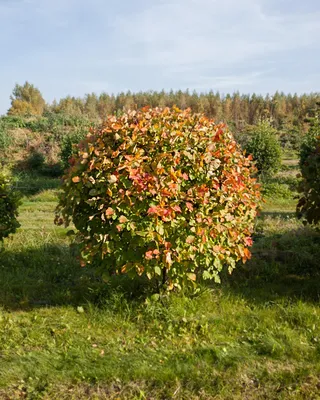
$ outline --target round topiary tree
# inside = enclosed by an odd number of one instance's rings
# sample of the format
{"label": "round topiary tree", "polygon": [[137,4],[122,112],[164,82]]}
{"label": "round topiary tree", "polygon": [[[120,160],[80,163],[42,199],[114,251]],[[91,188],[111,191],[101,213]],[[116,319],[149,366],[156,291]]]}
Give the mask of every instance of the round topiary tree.
{"label": "round topiary tree", "polygon": [[10,179],[4,175],[0,173],[0,244],[4,238],[8,237],[10,234],[15,233],[16,230],[20,225],[17,219],[18,214],[17,210],[19,205],[19,197],[17,193],[11,190]]}
{"label": "round topiary tree", "polygon": [[192,114],[190,110],[182,111],[174,107],[162,110],[145,108],[140,111],[132,111],[119,117],[110,116],[100,129],[93,130],[81,144],[69,170],[64,179],[63,190],[57,210],[55,223],[68,225],[71,219],[76,227],[81,249],[82,265],[96,263],[105,274],[120,273],[145,275],[150,279],[154,278],[163,283],[167,289],[180,288],[184,282],[195,282],[198,278],[219,280],[219,273],[225,265],[231,274],[238,260],[246,261],[250,256],[248,248],[252,243],[251,235],[260,197],[259,186],[251,175],[255,171],[250,158],[245,156],[224,124],[217,124],[200,114]]}
{"label": "round topiary tree", "polygon": [[276,136],[276,131],[273,129],[268,121],[261,121],[257,126],[252,129],[251,138],[245,146],[247,153],[252,154],[254,160],[255,160],[257,169],[259,174],[263,177],[268,177],[274,174],[280,169],[281,165],[281,147],[279,142]]}

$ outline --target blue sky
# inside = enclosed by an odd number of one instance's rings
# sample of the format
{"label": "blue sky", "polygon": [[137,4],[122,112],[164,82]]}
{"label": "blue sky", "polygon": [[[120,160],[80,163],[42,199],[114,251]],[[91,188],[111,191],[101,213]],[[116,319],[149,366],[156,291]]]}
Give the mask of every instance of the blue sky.
{"label": "blue sky", "polygon": [[10,96],[15,83],[23,83],[27,80],[39,88],[48,102],[68,95],[81,96],[87,93],[151,90],[187,89],[201,91],[218,90],[222,93],[238,91],[242,93],[272,93],[278,90],[291,93],[320,92],[320,0],[96,0],[0,0],[0,61],[1,71],[0,114],[5,113],[10,105]]}

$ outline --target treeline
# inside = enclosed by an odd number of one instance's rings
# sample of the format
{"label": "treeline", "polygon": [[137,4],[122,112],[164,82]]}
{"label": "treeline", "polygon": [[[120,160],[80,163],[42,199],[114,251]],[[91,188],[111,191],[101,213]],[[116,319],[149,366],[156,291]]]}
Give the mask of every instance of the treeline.
{"label": "treeline", "polygon": [[[129,109],[141,108],[145,106],[158,107],[171,107],[175,105],[182,109],[189,108],[194,112],[200,112],[217,121],[222,121],[227,123],[239,144],[246,150],[250,146],[250,142],[262,129],[264,138],[269,138],[265,131],[271,132],[283,150],[299,151],[302,139],[310,126],[310,122],[320,111],[320,93],[314,93],[301,95],[278,93],[270,96],[232,94],[223,96],[216,92],[200,93],[185,91],[156,92],[122,93],[115,95],[103,93],[99,95],[89,94],[81,98],[69,96],[51,104],[46,103],[39,89],[27,82],[23,85],[16,85],[11,96],[11,106],[6,116],[0,117],[0,165],[12,165],[20,169],[38,169],[47,173],[59,175],[62,169],[68,167],[68,161],[76,144],[85,137],[91,127],[98,126],[109,114],[120,114]],[[259,148],[265,146],[264,140]]]}
{"label": "treeline", "polygon": [[320,99],[320,93],[302,94],[304,95],[278,93],[263,96],[254,94],[241,95],[237,92],[232,94],[222,95],[218,92],[201,93],[185,91],[153,91],[133,93],[129,91],[125,93],[120,93],[116,95],[104,93],[97,95],[93,93],[85,95],[83,98],[68,96],[50,104],[45,103],[40,91],[27,81],[24,85],[16,85],[11,96],[11,107],[7,114],[20,115],[30,115],[47,116],[51,114],[62,114],[75,117],[84,117],[92,120],[103,120],[107,115],[121,112],[125,110],[139,108],[146,106],[157,107],[171,107],[175,105],[182,109],[190,107],[193,112],[202,112],[211,118],[228,123],[231,128],[237,131],[241,130],[248,125],[254,125],[263,119],[268,119],[276,129],[280,130],[293,128],[306,131],[305,123],[306,118],[313,117],[312,113]]}
{"label": "treeline", "polygon": [[217,92],[199,93],[186,91],[154,92],[156,91],[133,93],[129,92],[116,95],[111,95],[104,93],[100,95],[88,94],[83,98],[67,97],[55,102],[46,109],[52,112],[78,116],[83,115],[91,119],[104,119],[106,115],[129,109],[140,108],[148,105],[152,107],[171,107],[175,105],[182,109],[190,107],[195,112],[202,112],[218,121],[224,121],[238,130],[247,125],[255,125],[262,119],[271,119],[275,128],[280,129],[286,126],[302,127],[305,121],[315,107],[316,102],[320,100],[320,93],[297,95],[286,94],[277,92],[273,95],[242,95],[238,93],[222,95]]}

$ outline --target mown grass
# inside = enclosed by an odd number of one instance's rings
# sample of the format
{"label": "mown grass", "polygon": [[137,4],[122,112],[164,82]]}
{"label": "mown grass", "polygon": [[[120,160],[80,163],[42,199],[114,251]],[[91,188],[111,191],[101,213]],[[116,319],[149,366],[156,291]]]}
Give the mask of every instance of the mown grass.
{"label": "mown grass", "polygon": [[[148,283],[121,278],[105,283],[90,270],[79,268],[76,249],[70,248],[65,228],[53,225],[53,213],[57,200],[57,186],[42,190],[43,183],[38,180],[32,193],[28,192],[19,211],[21,227],[16,235],[5,241],[5,250],[0,256],[0,399],[267,399],[320,399],[320,326],[319,283],[320,233],[304,226],[294,216],[295,198],[280,198],[278,189],[273,196],[269,186],[269,196],[256,225],[252,260],[244,266],[240,266],[231,277],[224,275],[222,285],[201,286],[198,293],[180,293],[152,301]],[[56,185],[55,181],[48,181],[46,185]],[[287,185],[280,180],[276,184]]]}

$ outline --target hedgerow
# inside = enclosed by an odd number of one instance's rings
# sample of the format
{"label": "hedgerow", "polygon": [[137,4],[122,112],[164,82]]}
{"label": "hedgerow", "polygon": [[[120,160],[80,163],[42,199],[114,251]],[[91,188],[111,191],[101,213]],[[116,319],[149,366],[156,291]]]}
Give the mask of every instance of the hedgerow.
{"label": "hedgerow", "polygon": [[250,157],[244,156],[225,124],[217,124],[200,114],[192,114],[190,110],[182,111],[174,107],[162,110],[145,108],[140,111],[132,111],[118,117],[110,116],[100,128],[93,130],[81,144],[64,179],[63,190],[56,213],[55,223],[68,225],[72,220],[77,230],[77,238],[81,246],[81,265],[94,264],[104,276],[114,274],[145,275],[150,279],[155,279],[170,290],[200,279],[213,279],[219,282],[219,273],[226,266],[231,274],[238,261],[246,262],[250,257],[249,247],[252,243],[251,234],[260,199],[259,187],[252,175],[255,171]]}

